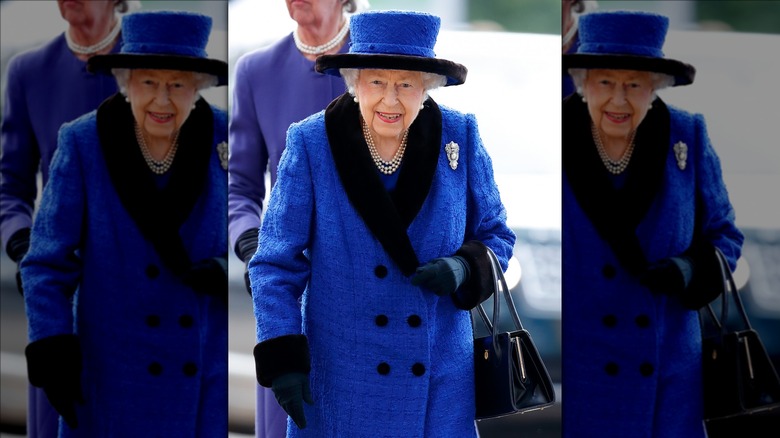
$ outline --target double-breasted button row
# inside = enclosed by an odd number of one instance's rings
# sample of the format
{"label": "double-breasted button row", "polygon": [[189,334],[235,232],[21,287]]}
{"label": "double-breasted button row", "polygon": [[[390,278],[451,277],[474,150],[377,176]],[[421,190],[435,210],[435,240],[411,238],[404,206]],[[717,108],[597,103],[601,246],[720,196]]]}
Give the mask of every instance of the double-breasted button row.
{"label": "double-breasted button row", "polygon": [[[655,367],[651,363],[647,362],[643,362],[639,367],[639,372],[641,376],[647,377],[651,376],[655,372]],[[604,367],[604,371],[607,375],[612,376],[616,376],[621,373],[620,367],[617,363],[613,362],[608,362]]]}
{"label": "double-breasted button row", "polygon": [[[642,328],[648,328],[651,324],[651,320],[649,316],[644,314],[640,314],[634,318],[634,323],[637,327]],[[607,314],[602,317],[602,323],[605,327],[612,328],[616,327],[618,324],[618,319],[616,315],[611,314]]]}
{"label": "double-breasted button row", "polygon": [[386,277],[388,274],[388,270],[386,266],[382,265],[379,265],[375,267],[374,272],[375,276],[381,279]]}
{"label": "double-breasted button row", "polygon": [[[178,323],[180,327],[185,328],[191,328],[194,324],[194,318],[190,315],[186,314],[182,315],[178,318]],[[161,317],[158,315],[151,314],[146,316],[145,321],[147,326],[154,328],[161,326]]]}
{"label": "double-breasted button row", "polygon": [[[414,328],[419,327],[422,323],[422,319],[419,315],[413,314],[406,318],[406,322],[409,326]],[[375,324],[380,327],[388,326],[389,322],[389,317],[383,314],[375,316]]]}
{"label": "double-breasted button row", "polygon": [[[423,364],[418,362],[412,365],[411,370],[412,374],[419,377],[425,374],[426,368]],[[377,365],[377,372],[381,375],[387,375],[391,373],[391,368],[389,364],[385,362],[382,362]]]}
{"label": "double-breasted button row", "polygon": [[[198,371],[198,366],[193,362],[186,362],[181,368],[181,372],[186,376],[191,377],[196,375]],[[163,366],[158,362],[152,362],[147,367],[149,374],[155,376],[159,376],[163,374],[164,370]]]}

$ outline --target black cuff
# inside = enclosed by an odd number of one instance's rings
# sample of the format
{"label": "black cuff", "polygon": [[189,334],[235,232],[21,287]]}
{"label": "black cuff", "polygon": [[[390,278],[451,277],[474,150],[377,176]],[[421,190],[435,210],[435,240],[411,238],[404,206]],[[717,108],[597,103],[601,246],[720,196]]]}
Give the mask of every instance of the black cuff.
{"label": "black cuff", "polygon": [[697,310],[705,306],[719,296],[724,291],[724,285],[721,274],[719,261],[714,246],[708,242],[695,242],[685,254],[692,261],[693,269],[693,275],[687,289],[680,296],[681,302],[687,309]]}
{"label": "black cuff", "polygon": [[311,362],[308,343],[306,335],[286,335],[266,340],[255,345],[253,352],[256,366],[256,374],[258,382],[261,386],[270,388],[273,380],[281,375],[292,372],[309,373],[311,368]]}
{"label": "black cuff", "polygon": [[28,344],[25,350],[27,362],[28,379],[33,386],[44,387],[66,380],[72,380],[80,374],[82,367],[82,360],[79,340],[76,335],[69,334],[48,337]]}
{"label": "black cuff", "polygon": [[482,242],[474,240],[464,243],[455,255],[463,257],[467,262],[469,266],[470,274],[468,280],[457,289],[451,296],[457,308],[465,310],[470,310],[489,298],[494,291],[494,282],[491,265],[491,261],[487,252],[487,247]]}
{"label": "black cuff", "polygon": [[258,244],[258,234],[259,230],[255,228],[251,228],[242,233],[237,240],[236,245],[236,254],[242,262],[247,263],[257,250]]}
{"label": "black cuff", "polygon": [[22,259],[29,249],[30,239],[30,228],[22,228],[13,233],[10,237],[6,246],[6,252],[11,260],[17,263]]}

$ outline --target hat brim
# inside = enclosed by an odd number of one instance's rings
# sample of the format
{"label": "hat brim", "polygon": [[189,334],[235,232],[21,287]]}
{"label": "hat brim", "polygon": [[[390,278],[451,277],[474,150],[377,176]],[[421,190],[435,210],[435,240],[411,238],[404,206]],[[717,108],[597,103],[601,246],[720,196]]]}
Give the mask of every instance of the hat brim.
{"label": "hat brim", "polygon": [[672,76],[676,82],[672,86],[681,86],[693,83],[696,71],[692,65],[671,59],[626,55],[613,55],[605,54],[601,55],[589,54],[564,54],[562,62],[564,71],[573,68],[631,70],[646,71],[666,74]]}
{"label": "hat brim", "polygon": [[210,74],[217,77],[217,86],[226,85],[228,80],[228,64],[220,60],[175,55],[133,54],[109,54],[94,56],[87,61],[87,70],[94,73],[103,73],[110,74],[112,68],[149,69],[189,71]]}
{"label": "hat brim", "polygon": [[460,64],[447,60],[415,56],[401,55],[367,54],[335,54],[333,55],[322,55],[316,59],[315,68],[318,72],[335,76],[340,76],[339,69],[344,68],[401,70],[416,71],[439,74],[447,78],[446,86],[460,85],[465,82],[467,74],[467,68]]}

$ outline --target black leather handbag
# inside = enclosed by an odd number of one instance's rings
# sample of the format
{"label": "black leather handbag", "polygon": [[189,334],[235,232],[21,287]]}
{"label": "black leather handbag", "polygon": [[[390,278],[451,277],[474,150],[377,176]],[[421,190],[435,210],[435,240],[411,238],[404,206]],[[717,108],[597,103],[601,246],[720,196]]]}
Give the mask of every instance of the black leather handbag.
{"label": "black leather handbag", "polygon": [[[494,253],[488,248],[491,261],[494,284],[492,322],[488,317],[481,303],[475,309],[484,323],[488,331],[488,336],[477,336],[475,330],[474,349],[474,359],[476,406],[476,419],[485,419],[542,409],[554,405],[555,395],[553,384],[547,369],[528,331],[524,329],[517,313],[499,262]],[[501,295],[503,296],[515,326],[515,330],[504,332],[498,332]]]}
{"label": "black leather handbag", "polygon": [[[704,415],[709,435],[714,437],[726,425],[737,426],[749,436],[766,436],[762,435],[752,435],[744,429],[755,425],[760,428],[772,421],[777,426],[780,422],[780,379],[758,334],[751,326],[733,277],[723,253],[715,247],[724,288],[715,303],[720,300],[720,316],[716,315],[711,303],[699,310],[702,334]],[[737,310],[736,317],[729,317],[730,302],[734,304]]]}

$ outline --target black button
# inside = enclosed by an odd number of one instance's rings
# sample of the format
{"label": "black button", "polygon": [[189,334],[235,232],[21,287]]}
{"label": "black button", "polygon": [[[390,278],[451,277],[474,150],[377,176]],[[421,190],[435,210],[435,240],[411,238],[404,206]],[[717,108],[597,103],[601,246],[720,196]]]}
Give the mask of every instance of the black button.
{"label": "black button", "polygon": [[605,278],[611,279],[615,277],[617,272],[615,267],[613,265],[607,264],[602,268],[602,273]]}
{"label": "black button", "polygon": [[179,319],[179,325],[184,328],[188,328],[193,326],[194,322],[194,318],[190,315],[181,315]]}
{"label": "black button", "polygon": [[198,369],[197,365],[195,363],[189,362],[183,365],[182,369],[183,373],[187,376],[193,376],[197,373]]}
{"label": "black button", "polygon": [[159,276],[160,272],[159,268],[155,265],[152,264],[148,265],[145,272],[148,277],[152,279],[156,278]]}
{"label": "black button", "polygon": [[377,265],[374,271],[375,275],[379,278],[384,278],[387,276],[388,272],[388,268],[382,265]]}
{"label": "black button", "polygon": [[146,318],[146,324],[150,327],[157,327],[159,326],[161,321],[159,316],[157,315],[148,315]]}
{"label": "black button", "polygon": [[422,321],[421,317],[417,315],[412,315],[407,318],[407,323],[412,327],[418,327],[421,325]]}
{"label": "black button", "polygon": [[635,320],[636,325],[641,328],[645,328],[649,327],[650,323],[650,318],[646,315],[643,314],[636,317]]}
{"label": "black button", "polygon": [[654,366],[647,362],[643,362],[640,366],[639,370],[641,375],[647,377],[651,376],[654,372]]}
{"label": "black button", "polygon": [[605,367],[605,371],[608,375],[612,376],[616,376],[619,372],[619,368],[617,364],[613,362],[608,362]]}
{"label": "black button", "polygon": [[390,371],[390,367],[388,363],[382,362],[377,367],[377,372],[382,375],[388,375]]}
{"label": "black button", "polygon": [[605,315],[602,319],[603,324],[607,327],[611,328],[616,326],[617,324],[617,317],[614,315]]}
{"label": "black button", "polygon": [[148,371],[151,375],[158,376],[163,373],[162,372],[162,366],[161,364],[157,362],[152,362],[148,367]]}
{"label": "black button", "polygon": [[387,325],[389,321],[388,317],[385,315],[379,315],[375,317],[375,322],[377,326],[383,327]]}
{"label": "black button", "polygon": [[425,373],[426,369],[424,365],[420,363],[416,363],[411,367],[412,373],[416,376],[421,376]]}

